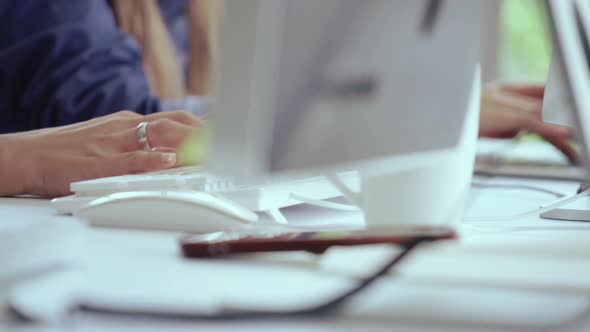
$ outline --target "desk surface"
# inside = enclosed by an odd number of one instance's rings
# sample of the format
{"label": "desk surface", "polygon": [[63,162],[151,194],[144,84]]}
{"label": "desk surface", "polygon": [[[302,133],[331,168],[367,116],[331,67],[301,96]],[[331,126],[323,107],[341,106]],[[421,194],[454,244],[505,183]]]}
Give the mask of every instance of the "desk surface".
{"label": "desk surface", "polygon": [[[0,324],[0,330],[29,331],[73,330],[80,331],[194,331],[198,329],[213,331],[237,328],[275,331],[278,327],[295,331],[361,330],[366,331],[425,331],[434,330],[465,331],[495,331],[584,330],[590,327],[590,264],[586,264],[590,258],[590,224],[541,220],[535,215],[504,221],[476,221],[486,217],[505,217],[536,209],[539,205],[554,201],[555,197],[534,191],[494,188],[473,188],[470,194],[465,223],[460,226],[461,239],[457,242],[422,248],[393,273],[350,302],[342,313],[337,316],[303,320],[210,322],[77,313],[65,322],[51,326],[34,326],[16,322],[6,317]],[[136,296],[150,300],[150,290],[157,289],[161,301],[190,300],[211,296],[211,288],[224,289],[226,298],[239,294],[240,301],[250,302],[269,301],[278,306],[293,300],[301,301],[329,285],[346,287],[357,277],[366,273],[366,269],[381,253],[368,251],[333,251],[321,258],[299,253],[267,256],[251,260],[188,262],[180,258],[176,242],[179,234],[89,228],[85,261],[88,276],[97,295]],[[28,199],[0,199],[0,217],[16,220],[36,219],[51,222],[58,219],[47,201]],[[291,218],[304,220],[311,226],[321,221],[327,225],[358,223],[360,216],[353,213],[340,213],[328,218],[319,210],[299,208],[291,212]],[[577,184],[568,182],[504,179],[477,179],[480,183],[532,185],[568,194],[575,192]],[[245,290],[240,280],[248,279],[249,289]]]}

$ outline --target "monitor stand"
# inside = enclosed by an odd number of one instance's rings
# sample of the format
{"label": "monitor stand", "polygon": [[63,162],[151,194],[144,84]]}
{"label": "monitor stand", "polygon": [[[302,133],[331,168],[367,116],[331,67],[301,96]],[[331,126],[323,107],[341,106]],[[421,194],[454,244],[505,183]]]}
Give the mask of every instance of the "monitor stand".
{"label": "monitor stand", "polygon": [[343,181],[333,174],[329,176],[335,186],[356,205],[363,209],[366,226],[378,226],[423,225],[456,226],[461,222],[467,197],[471,184],[475,159],[477,138],[479,125],[480,97],[479,71],[478,70],[471,99],[468,104],[462,133],[458,145],[448,150],[418,153],[402,156],[367,164],[366,168],[361,171],[361,192],[351,191]]}
{"label": "monitor stand", "polygon": [[541,214],[540,217],[544,219],[560,220],[565,221],[590,222],[590,210],[564,209],[555,209]]}
{"label": "monitor stand", "polygon": [[393,158],[389,161],[382,161],[373,166],[361,171],[361,192],[357,200],[365,215],[366,225],[457,225],[461,222],[472,179],[475,160],[479,123],[481,80],[479,67],[476,71],[470,100],[466,104],[466,113],[462,132],[457,145],[449,150],[425,153]]}
{"label": "monitor stand", "polygon": [[566,203],[565,208],[557,208],[540,214],[540,217],[544,219],[560,220],[565,221],[590,222],[590,197],[587,195],[579,198],[575,201],[567,204]]}
{"label": "monitor stand", "polygon": [[456,226],[461,222],[472,176],[473,161],[467,162],[458,167],[452,167],[454,156],[452,151],[446,151],[428,164],[416,168],[377,175],[373,173],[361,173],[361,195],[359,205],[363,210],[366,224],[371,226],[375,225],[414,226],[419,225]]}

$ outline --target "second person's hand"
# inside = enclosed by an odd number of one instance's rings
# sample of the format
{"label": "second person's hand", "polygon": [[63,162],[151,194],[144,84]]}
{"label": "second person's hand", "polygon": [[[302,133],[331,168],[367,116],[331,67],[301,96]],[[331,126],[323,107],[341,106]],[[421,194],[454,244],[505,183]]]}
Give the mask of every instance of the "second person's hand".
{"label": "second person's hand", "polygon": [[512,138],[522,131],[526,131],[537,134],[556,147],[573,163],[579,163],[579,155],[570,143],[573,137],[573,130],[569,127],[546,123],[542,119],[542,111],[544,92],[544,85],[524,85],[493,82],[484,86],[481,101],[480,126],[479,133],[481,137],[506,138]]}

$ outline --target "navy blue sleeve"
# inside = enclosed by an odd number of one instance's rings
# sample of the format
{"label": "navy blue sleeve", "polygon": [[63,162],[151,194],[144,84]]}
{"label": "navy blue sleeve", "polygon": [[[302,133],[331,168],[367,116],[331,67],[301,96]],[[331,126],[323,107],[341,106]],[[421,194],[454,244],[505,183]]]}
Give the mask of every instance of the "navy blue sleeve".
{"label": "navy blue sleeve", "polygon": [[21,131],[68,124],[81,121],[127,109],[146,114],[160,111],[160,101],[150,94],[137,43],[129,36],[121,32],[116,25],[110,6],[106,0],[2,0],[0,6],[0,81],[0,133]]}

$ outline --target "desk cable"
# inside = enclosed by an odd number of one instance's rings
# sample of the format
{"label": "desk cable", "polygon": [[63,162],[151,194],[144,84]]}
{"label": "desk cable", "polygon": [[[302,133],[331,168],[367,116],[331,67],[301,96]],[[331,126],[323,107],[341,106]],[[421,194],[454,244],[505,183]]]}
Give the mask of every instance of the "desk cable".
{"label": "desk cable", "polygon": [[[581,192],[574,195],[568,195],[555,191],[535,186],[515,184],[489,184],[475,181],[471,183],[473,187],[523,190],[536,191],[557,197],[558,200],[533,210],[508,216],[488,217],[479,217],[465,218],[464,222],[487,222],[508,221],[540,214],[544,213],[575,201],[582,197],[590,196],[590,189]],[[328,174],[327,177],[331,184],[353,205],[349,206],[344,206],[339,203],[341,209],[346,208],[351,210],[355,206],[361,206],[362,202],[362,198],[361,194],[353,191],[344,183],[338,174]],[[337,208],[336,206],[331,208]]]}
{"label": "desk cable", "polygon": [[465,222],[495,222],[514,221],[512,220],[538,215],[552,210],[573,202],[583,197],[590,196],[590,189],[579,193],[561,198],[549,204],[541,206],[541,207],[533,210],[520,213],[513,215],[508,216],[486,217],[473,217],[464,219]]}
{"label": "desk cable", "polygon": [[[321,316],[337,314],[344,305],[355,296],[372,285],[378,280],[389,273],[392,268],[398,265],[416,248],[423,243],[427,243],[436,241],[440,239],[434,237],[426,236],[416,239],[409,243],[402,245],[402,252],[396,255],[370,276],[360,281],[356,286],[321,304],[305,308],[285,311],[261,310],[254,310],[230,308],[226,308],[218,312],[208,313],[162,312],[147,310],[139,310],[115,308],[111,308],[97,304],[79,304],[74,309],[96,314],[107,314],[128,315],[136,317],[144,317],[170,319],[202,320],[215,321],[225,320],[280,319],[285,319],[308,318],[311,316]],[[12,312],[22,319],[29,321],[35,320],[19,308],[14,306],[10,308]]]}
{"label": "desk cable", "polygon": [[476,181],[472,181],[472,187],[476,188],[489,189],[498,189],[519,190],[534,191],[554,196],[558,198],[564,198],[569,196],[563,193],[536,186],[516,184],[490,184]]}
{"label": "desk cable", "polygon": [[[572,202],[582,197],[590,196],[590,189],[577,194],[569,196],[559,192],[535,186],[515,184],[490,184],[473,181],[471,186],[482,188],[492,188],[536,191],[557,197],[559,200],[534,210],[521,213],[509,216],[465,218],[465,222],[482,222],[505,221],[511,221],[515,219],[536,215],[555,209]],[[340,206],[334,206],[330,207],[351,210],[362,205],[362,198],[361,194],[353,191],[344,183],[338,174],[327,174],[328,181],[353,205],[336,204]]]}

